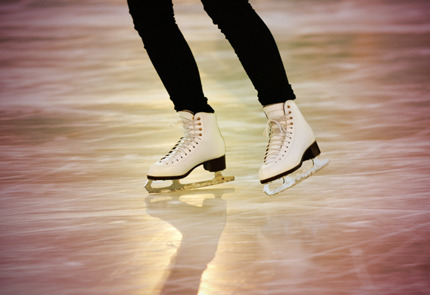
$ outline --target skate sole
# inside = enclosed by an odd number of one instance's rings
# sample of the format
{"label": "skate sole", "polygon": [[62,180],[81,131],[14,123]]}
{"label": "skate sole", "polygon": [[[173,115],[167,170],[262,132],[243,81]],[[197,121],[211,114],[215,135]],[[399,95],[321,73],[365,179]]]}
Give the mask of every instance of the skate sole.
{"label": "skate sole", "polygon": [[174,180],[181,179],[186,177],[196,168],[201,165],[203,165],[204,169],[210,172],[217,172],[226,169],[226,164],[225,155],[223,155],[223,156],[200,163],[195,166],[186,173],[182,175],[170,176],[155,176],[147,175],[148,180]]}
{"label": "skate sole", "polygon": [[292,173],[297,170],[301,167],[304,161],[316,158],[320,153],[321,153],[318,145],[316,141],[307,148],[303,155],[299,164],[291,169],[274,176],[260,181],[261,184],[265,184],[277,179],[278,179]]}

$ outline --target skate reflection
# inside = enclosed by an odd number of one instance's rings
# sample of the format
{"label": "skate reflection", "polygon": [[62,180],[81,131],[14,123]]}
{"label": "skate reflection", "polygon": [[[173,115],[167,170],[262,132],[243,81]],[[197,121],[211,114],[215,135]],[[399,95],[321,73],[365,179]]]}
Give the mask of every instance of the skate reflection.
{"label": "skate reflection", "polygon": [[[226,201],[222,199],[222,194],[234,192],[234,189],[201,189],[203,190],[165,194],[161,194],[148,196],[145,200],[146,206],[146,212],[153,217],[159,218],[169,223],[179,231],[182,235],[181,243],[167,271],[168,273],[167,277],[161,288],[160,294],[197,294],[198,292],[202,275],[205,270],[214,257],[218,246],[218,242],[223,231],[226,221]],[[201,206],[193,205],[179,199],[184,195],[204,198]]]}

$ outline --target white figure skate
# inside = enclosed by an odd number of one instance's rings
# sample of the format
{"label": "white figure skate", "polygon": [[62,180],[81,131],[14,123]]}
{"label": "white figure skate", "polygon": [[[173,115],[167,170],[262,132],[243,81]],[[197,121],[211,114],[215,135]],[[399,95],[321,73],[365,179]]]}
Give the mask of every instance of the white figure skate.
{"label": "white figure skate", "polygon": [[[263,165],[260,169],[259,174],[260,181],[264,186],[264,192],[268,195],[274,195],[283,191],[293,186],[302,180],[308,177],[328,164],[329,160],[315,158],[320,154],[320,150],[317,144],[314,133],[297,106],[293,100],[286,101],[288,102],[275,104],[264,107],[264,111],[268,119],[267,131],[269,132],[269,141],[267,146]],[[306,160],[312,160],[314,166],[292,178],[291,174],[299,169]],[[282,184],[272,190],[269,186],[271,182],[278,179],[282,179]]]}
{"label": "white figure skate", "polygon": [[[235,180],[233,176],[228,176],[224,177],[220,172],[226,168],[225,159],[225,146],[223,138],[218,128],[216,117],[214,113],[207,113],[201,112],[194,115],[186,110],[178,112],[184,131],[184,135],[172,149],[168,154],[151,166],[147,174],[148,180],[145,187],[149,193],[169,192],[185,190],[227,182]],[[194,183],[182,184],[179,179],[186,178],[194,169],[202,164],[204,169],[216,173],[213,179]],[[172,180],[172,185],[162,187],[152,186],[153,181],[158,180]]]}

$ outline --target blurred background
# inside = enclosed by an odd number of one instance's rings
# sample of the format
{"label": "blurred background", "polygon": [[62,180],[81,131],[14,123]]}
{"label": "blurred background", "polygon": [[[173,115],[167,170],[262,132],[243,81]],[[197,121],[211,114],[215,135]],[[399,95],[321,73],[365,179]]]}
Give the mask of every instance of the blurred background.
{"label": "blurred background", "polygon": [[[227,175],[234,175],[237,181],[194,191],[149,196],[143,187],[148,167],[173,146],[180,133],[180,126],[171,125],[178,119],[167,94],[148,59],[129,15],[126,1],[1,0],[0,8],[0,294],[361,294],[428,294],[430,261],[430,183],[430,97],[429,93],[430,55],[430,2],[423,0],[253,0],[252,5],[269,27],[277,42],[299,105],[315,132],[324,157],[331,159],[330,165],[302,183],[272,199],[264,195],[257,176],[267,141],[263,134],[266,121],[253,88],[230,46],[196,0],[174,0],[177,22],[190,45],[199,66],[206,95],[217,112],[219,124],[227,145]],[[203,170],[197,170],[190,178],[208,177]]]}

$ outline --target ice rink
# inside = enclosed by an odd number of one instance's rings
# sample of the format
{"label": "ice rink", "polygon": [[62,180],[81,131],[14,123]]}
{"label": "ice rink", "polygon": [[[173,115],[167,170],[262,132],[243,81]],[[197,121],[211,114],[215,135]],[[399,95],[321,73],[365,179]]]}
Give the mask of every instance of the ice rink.
{"label": "ice rink", "polygon": [[[174,0],[177,21],[193,51],[200,69],[205,93],[217,113],[219,124],[227,145],[227,169],[224,174],[237,177],[234,182],[181,193],[150,195],[144,189],[147,169],[176,143],[181,131],[172,105],[133,28],[125,0],[5,0],[0,2],[0,294],[65,295],[145,294],[253,295],[430,294],[430,2],[426,0],[256,0],[250,1],[275,36],[299,105],[315,132],[324,157],[330,158],[330,164],[309,179],[274,197],[265,196],[257,177],[267,141],[263,134],[266,121],[254,89],[230,46],[196,0]],[[211,178],[203,169],[197,169],[190,179]]]}

